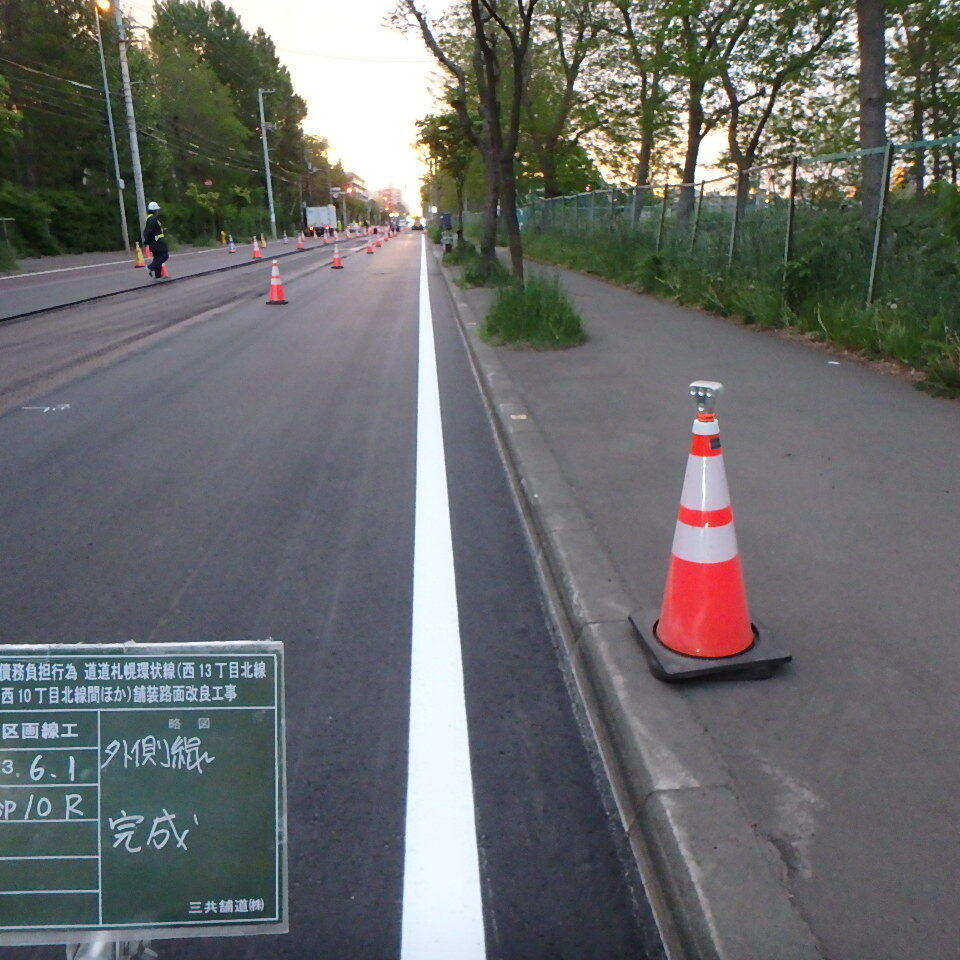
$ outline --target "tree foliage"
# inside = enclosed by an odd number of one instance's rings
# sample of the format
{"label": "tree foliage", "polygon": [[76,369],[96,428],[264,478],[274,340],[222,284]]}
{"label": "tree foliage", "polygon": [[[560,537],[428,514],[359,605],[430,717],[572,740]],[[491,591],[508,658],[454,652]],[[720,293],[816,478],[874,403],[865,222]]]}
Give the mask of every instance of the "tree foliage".
{"label": "tree foliage", "polygon": [[[300,202],[327,203],[331,186],[347,186],[353,175],[328,162],[326,142],[303,134],[306,103],[298,96],[269,36],[263,30],[247,31],[235,11],[218,0],[157,0],[149,31],[126,31],[132,40],[128,48],[145,191],[167,209],[170,233],[177,239],[209,238],[222,228],[241,237],[266,228],[266,192],[261,149],[258,88],[274,91],[264,97],[278,226],[291,231],[300,227]],[[0,0],[0,186],[0,215],[17,216],[17,241],[24,253],[114,246],[119,238],[115,182],[96,36],[96,15],[93,0]],[[127,184],[130,235],[139,233],[131,197],[133,182],[119,76],[114,14],[105,14],[100,21],[122,174]],[[54,220],[67,208],[98,224],[95,233],[57,230]],[[367,203],[352,202],[350,213],[367,215]]]}

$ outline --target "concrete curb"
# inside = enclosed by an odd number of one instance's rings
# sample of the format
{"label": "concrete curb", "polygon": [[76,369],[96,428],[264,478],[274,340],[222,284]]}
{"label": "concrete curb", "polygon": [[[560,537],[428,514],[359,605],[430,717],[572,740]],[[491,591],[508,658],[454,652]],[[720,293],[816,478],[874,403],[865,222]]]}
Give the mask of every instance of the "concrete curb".
{"label": "concrete curb", "polygon": [[548,593],[555,594],[554,610],[570,662],[614,792],[614,796],[670,956],[675,960],[820,960],[825,956],[784,886],[784,867],[774,848],[755,831],[737,797],[730,777],[720,762],[715,746],[676,690],[651,676],[628,616],[637,607],[561,473],[558,464],[495,350],[478,339],[478,318],[455,290],[449,269],[439,266],[483,389],[529,525]]}

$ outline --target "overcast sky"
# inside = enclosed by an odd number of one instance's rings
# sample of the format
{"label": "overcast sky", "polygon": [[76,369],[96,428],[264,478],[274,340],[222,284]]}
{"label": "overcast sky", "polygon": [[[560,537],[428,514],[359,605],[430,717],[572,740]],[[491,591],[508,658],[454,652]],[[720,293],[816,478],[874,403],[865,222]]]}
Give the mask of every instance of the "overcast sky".
{"label": "overcast sky", "polygon": [[[399,186],[410,209],[419,213],[419,181],[423,171],[413,144],[416,134],[414,122],[431,110],[430,79],[436,68],[418,35],[402,35],[382,23],[396,0],[223,0],[238,13],[246,30],[252,33],[260,26],[273,38],[280,61],[289,69],[295,91],[307,101],[309,111],[304,124],[305,133],[326,137],[331,144],[331,157],[363,178],[372,190],[393,184]],[[121,0],[121,7],[141,23],[151,23],[152,0]]]}

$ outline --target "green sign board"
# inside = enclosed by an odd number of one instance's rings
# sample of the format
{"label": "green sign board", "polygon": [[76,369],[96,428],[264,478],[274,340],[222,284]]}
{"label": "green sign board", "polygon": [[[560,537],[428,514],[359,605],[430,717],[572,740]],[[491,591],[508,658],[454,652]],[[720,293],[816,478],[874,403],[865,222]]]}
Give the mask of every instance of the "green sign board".
{"label": "green sign board", "polygon": [[283,683],[283,646],[274,641],[230,643],[0,646],[0,944],[74,942],[115,930],[118,941],[143,932],[153,938],[283,932],[287,931]]}

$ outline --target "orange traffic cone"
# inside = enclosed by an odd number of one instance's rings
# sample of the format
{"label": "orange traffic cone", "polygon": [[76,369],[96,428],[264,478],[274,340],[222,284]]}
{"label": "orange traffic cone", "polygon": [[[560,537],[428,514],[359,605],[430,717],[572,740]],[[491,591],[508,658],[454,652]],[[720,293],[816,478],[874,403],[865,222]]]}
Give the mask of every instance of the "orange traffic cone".
{"label": "orange traffic cone", "polygon": [[298,235],[298,241],[296,247],[297,250],[304,250],[305,246],[303,234],[301,231]]}
{"label": "orange traffic cone", "polygon": [[366,251],[367,254],[373,254],[374,252],[373,240],[368,240]]}
{"label": "orange traffic cone", "polygon": [[334,257],[330,267],[333,269],[343,269],[343,264],[339,252],[338,245],[336,242],[334,245]]}
{"label": "orange traffic cone", "polygon": [[253,239],[253,244],[252,259],[261,259],[262,255],[258,241],[255,236]]}
{"label": "orange traffic cone", "polygon": [[323,232],[322,242],[324,245],[328,245],[330,241],[328,235],[326,231]]}
{"label": "orange traffic cone", "polygon": [[376,247],[382,247],[382,240],[378,234],[375,243]]}
{"label": "orange traffic cone", "polygon": [[136,268],[144,268],[146,265],[139,242],[135,242],[136,254],[134,266]]}
{"label": "orange traffic cone", "polygon": [[274,259],[272,265],[270,288],[268,300],[265,302],[269,305],[284,305],[288,303],[286,299],[280,276],[278,261]]}
{"label": "orange traffic cone", "polygon": [[161,265],[161,278],[167,278],[170,276],[166,267],[166,263]]}
{"label": "orange traffic cone", "polygon": [[761,648],[759,632],[750,620],[717,421],[713,411],[723,384],[710,381],[696,381],[689,386],[698,408],[684,480],[661,611],[630,617],[641,636],[652,672],[661,679],[672,680],[723,674],[768,676],[778,664],[791,660],[790,655],[772,649],[766,636]]}

